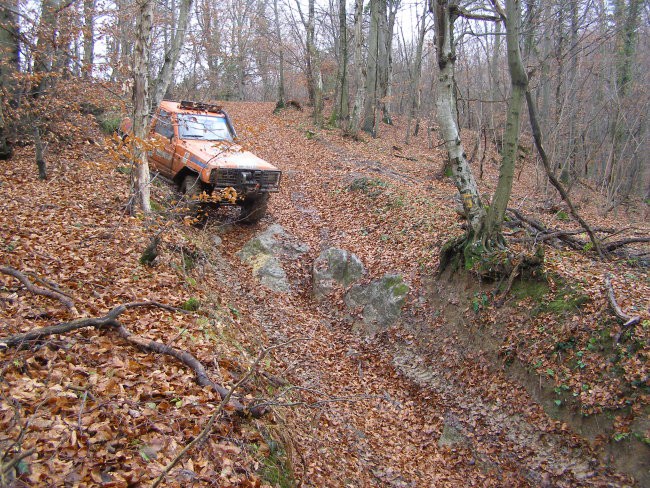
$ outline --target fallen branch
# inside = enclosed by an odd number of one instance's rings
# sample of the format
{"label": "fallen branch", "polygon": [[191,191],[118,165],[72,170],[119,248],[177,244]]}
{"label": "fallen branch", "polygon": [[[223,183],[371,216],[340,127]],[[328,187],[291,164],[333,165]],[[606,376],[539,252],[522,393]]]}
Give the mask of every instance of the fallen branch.
{"label": "fallen branch", "polygon": [[[191,354],[185,351],[171,347],[165,344],[143,338],[129,332],[117,319],[121,314],[130,309],[138,307],[156,307],[171,311],[185,313],[185,311],[154,301],[132,302],[116,306],[105,315],[101,317],[86,318],[37,329],[21,334],[17,334],[4,338],[0,338],[0,349],[6,349],[12,347],[22,347],[29,342],[39,340],[49,336],[62,334],[88,327],[92,327],[97,329],[114,328],[121,337],[140,348],[150,351],[171,356],[180,361],[195,372],[197,383],[201,386],[210,386],[222,398],[229,397],[229,390],[210,379],[203,365]],[[256,408],[249,410],[235,399],[230,401],[230,406],[240,414],[250,414],[255,417],[259,417],[264,413],[264,409]]]}
{"label": "fallen branch", "polygon": [[[165,468],[152,485],[152,488],[157,488],[164,479],[169,473],[191,449],[203,442],[212,429],[214,423],[230,399],[235,390],[245,383],[252,375],[256,373],[260,363],[271,350],[305,339],[298,338],[287,342],[262,349],[258,356],[240,380],[229,389],[219,405],[215,410],[198,436],[185,446]],[[258,406],[262,412],[266,408]]]}
{"label": "fallen branch", "polygon": [[36,449],[33,448],[18,454],[13,458],[6,462],[0,464],[0,479],[3,483],[2,486],[5,486],[4,483],[6,481],[5,477],[10,474],[11,470],[15,469],[18,464],[25,458],[30,456],[36,452]]}
{"label": "fallen branch", "polygon": [[620,338],[624,331],[637,324],[640,322],[640,316],[631,316],[625,313],[620,307],[616,300],[614,290],[611,281],[611,276],[607,275],[605,278],[605,284],[607,291],[609,302],[618,318],[625,321],[620,332],[616,334],[615,339],[616,343],[620,342]]}
{"label": "fallen branch", "polygon": [[62,292],[54,289],[51,285],[47,288],[42,288],[35,285],[21,272],[9,266],[0,266],[0,273],[2,273],[14,277],[22,283],[28,291],[34,294],[48,297],[59,301],[67,308],[76,314],[78,313],[71,298]]}
{"label": "fallen branch", "polygon": [[632,238],[629,238],[609,243],[603,246],[603,251],[610,252],[621,247],[631,244],[638,243],[645,243],[650,242],[650,237],[636,237]]}

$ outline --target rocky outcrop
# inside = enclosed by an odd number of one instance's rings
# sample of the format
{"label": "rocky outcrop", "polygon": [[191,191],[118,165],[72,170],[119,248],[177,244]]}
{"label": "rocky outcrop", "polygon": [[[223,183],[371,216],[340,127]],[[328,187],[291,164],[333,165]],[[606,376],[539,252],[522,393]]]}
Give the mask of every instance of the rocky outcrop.
{"label": "rocky outcrop", "polygon": [[290,286],[286,273],[282,266],[282,260],[295,260],[310,249],[306,244],[295,242],[286,232],[282,226],[275,224],[270,227],[247,242],[237,254],[242,262],[252,267],[253,275],[258,278],[261,284],[267,288],[277,292],[290,292]]}
{"label": "rocky outcrop", "polygon": [[355,285],[345,294],[345,304],[352,309],[361,309],[361,321],[354,324],[357,329],[368,335],[372,336],[380,332],[397,321],[401,314],[401,309],[410,290],[409,286],[404,282],[401,275],[393,274],[386,274],[381,279],[374,281],[367,285]]}
{"label": "rocky outcrop", "polygon": [[357,256],[345,250],[336,248],[328,248],[322,252],[314,262],[312,274],[313,276],[313,293],[316,300],[320,301],[333,292],[336,287],[347,287],[360,279],[365,273],[365,269],[362,263]]}

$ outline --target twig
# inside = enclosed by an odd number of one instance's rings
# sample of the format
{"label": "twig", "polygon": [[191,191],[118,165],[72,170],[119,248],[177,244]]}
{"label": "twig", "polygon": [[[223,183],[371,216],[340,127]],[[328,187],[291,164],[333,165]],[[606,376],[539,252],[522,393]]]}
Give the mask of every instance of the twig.
{"label": "twig", "polygon": [[9,266],[0,266],[0,273],[7,274],[19,280],[27,289],[31,293],[38,295],[46,296],[57,300],[76,314],[78,313],[71,298],[60,292],[52,289],[42,288],[35,285],[21,272]]}
{"label": "twig", "polygon": [[640,316],[631,316],[625,313],[620,307],[616,300],[614,290],[611,281],[611,276],[606,274],[605,281],[609,302],[618,318],[625,321],[620,332],[615,335],[615,343],[620,342],[620,338],[624,331],[640,322]]}
{"label": "twig", "polygon": [[9,461],[1,465],[1,473],[4,474],[8,472],[16,466],[20,461],[36,452],[36,449],[32,448],[19,454],[13,458]]}

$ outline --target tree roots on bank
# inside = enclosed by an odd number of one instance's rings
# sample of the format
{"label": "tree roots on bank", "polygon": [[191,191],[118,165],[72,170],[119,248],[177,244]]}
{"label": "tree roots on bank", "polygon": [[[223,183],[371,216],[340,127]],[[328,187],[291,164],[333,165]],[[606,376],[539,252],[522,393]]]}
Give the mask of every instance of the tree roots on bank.
{"label": "tree roots on bank", "polygon": [[537,246],[533,253],[524,253],[516,255],[503,246],[496,246],[489,248],[479,241],[475,241],[464,235],[451,240],[444,244],[440,252],[440,263],[438,271],[439,276],[448,268],[457,271],[462,269],[477,274],[481,279],[489,281],[501,281],[508,278],[508,290],[512,285],[513,280],[519,275],[522,279],[538,279],[544,276],[543,270],[544,254],[542,246]]}

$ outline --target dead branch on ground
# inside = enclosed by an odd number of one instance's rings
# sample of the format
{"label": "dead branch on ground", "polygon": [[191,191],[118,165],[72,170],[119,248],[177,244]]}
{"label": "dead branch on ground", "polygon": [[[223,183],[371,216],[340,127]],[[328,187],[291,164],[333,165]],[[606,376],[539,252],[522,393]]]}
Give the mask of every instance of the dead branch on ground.
{"label": "dead branch on ground", "polygon": [[230,406],[240,414],[251,414],[254,418],[263,415],[264,410],[260,408],[248,409],[238,401],[230,398],[230,393],[228,389],[210,379],[202,363],[188,352],[151,340],[146,339],[131,333],[116,319],[127,310],[139,307],[155,307],[176,312],[186,313],[174,307],[153,301],[132,302],[116,306],[103,316],[79,319],[72,321],[44,327],[24,333],[14,335],[0,339],[0,350],[14,347],[18,348],[23,347],[32,341],[36,341],[52,335],[59,335],[84,328],[91,327],[98,329],[113,328],[118,335],[137,347],[148,351],[171,356],[184,364],[194,371],[197,383],[201,386],[210,386],[223,399],[228,397]]}
{"label": "dead branch on ground", "polygon": [[[152,488],[157,488],[164,479],[169,473],[188,452],[196,446],[202,443],[209,434],[217,418],[231,399],[232,394],[247,381],[257,372],[260,363],[271,350],[286,346],[299,341],[308,339],[298,338],[262,349],[255,360],[244,375],[229,389],[219,405],[215,410],[198,436],[185,446],[165,468],[152,485]],[[256,406],[255,409],[259,409],[263,412],[267,410],[264,407]]]}
{"label": "dead branch on ground", "polygon": [[605,284],[607,291],[609,302],[618,318],[625,321],[620,332],[615,335],[615,343],[619,343],[622,335],[626,330],[640,322],[640,316],[631,316],[624,312],[616,301],[614,290],[611,281],[611,276],[607,275],[605,278]]}
{"label": "dead branch on ground", "polygon": [[[567,230],[563,230],[548,228],[542,223],[534,218],[523,215],[519,210],[512,208],[508,208],[508,212],[533,236],[524,240],[532,240],[537,243],[542,242],[546,242],[558,249],[559,245],[553,243],[559,241],[576,250],[584,250],[588,242],[575,236],[585,233],[584,229]],[[610,253],[631,244],[650,242],[650,236],[642,236],[626,238],[611,242],[605,243],[604,241],[609,238],[622,232],[614,229],[604,228],[593,228],[592,232],[606,235],[598,241],[601,249],[604,253]],[[633,257],[628,254],[623,257]]]}
{"label": "dead branch on ground", "polygon": [[[47,282],[47,288],[44,288],[34,285],[25,274],[9,266],[0,266],[0,273],[6,274],[15,278],[23,284],[28,291],[34,294],[48,297],[59,301],[67,308],[77,315],[78,313],[70,296],[61,291],[58,286]],[[45,281],[39,278],[39,281],[46,283]]]}

